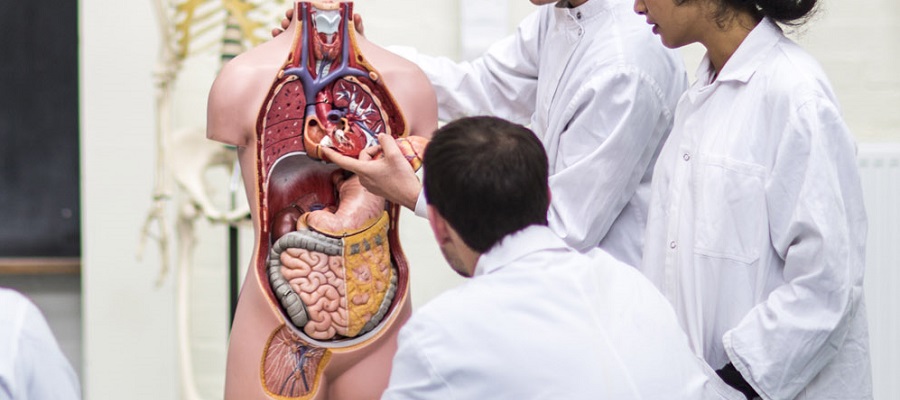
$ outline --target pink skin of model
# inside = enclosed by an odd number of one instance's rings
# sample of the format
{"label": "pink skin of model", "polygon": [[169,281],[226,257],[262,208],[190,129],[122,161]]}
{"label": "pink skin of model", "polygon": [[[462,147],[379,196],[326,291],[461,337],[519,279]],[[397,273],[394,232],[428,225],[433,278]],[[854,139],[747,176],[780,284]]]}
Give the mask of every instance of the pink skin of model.
{"label": "pink skin of model", "polygon": [[[279,332],[285,332],[286,318],[274,296],[260,260],[265,259],[269,245],[268,238],[260,236],[272,228],[261,226],[262,217],[274,215],[278,210],[269,210],[259,201],[268,197],[267,187],[259,185],[260,170],[258,164],[257,130],[261,107],[266,103],[275,78],[284,67],[287,56],[293,47],[299,24],[292,21],[282,35],[256,47],[229,62],[219,74],[210,92],[208,106],[207,138],[236,146],[256,237],[252,260],[242,288],[231,333],[227,360],[225,399],[266,399],[283,397],[264,384],[263,361],[273,342],[285,339]],[[317,371],[313,371],[316,383],[307,382],[316,390],[297,399],[378,399],[387,385],[391,362],[396,349],[396,334],[411,312],[406,283],[407,276],[400,276],[401,284],[391,309],[377,328],[363,338],[348,345],[326,345],[326,356]],[[429,137],[437,125],[437,105],[430,83],[418,67],[370,42],[360,35],[355,35],[358,52],[374,69],[405,118],[406,131],[411,135]],[[349,222],[355,218],[339,206],[318,211],[333,212],[334,217],[323,215],[313,219],[313,224],[332,224],[338,229],[346,229],[347,222],[333,220],[344,215]],[[349,175],[335,180],[348,197],[345,205],[353,203],[354,193],[369,196],[359,185],[359,177]],[[401,252],[395,261],[406,266]],[[333,5],[340,2],[322,1],[321,5]],[[375,150],[366,150],[367,155],[372,156]]]}

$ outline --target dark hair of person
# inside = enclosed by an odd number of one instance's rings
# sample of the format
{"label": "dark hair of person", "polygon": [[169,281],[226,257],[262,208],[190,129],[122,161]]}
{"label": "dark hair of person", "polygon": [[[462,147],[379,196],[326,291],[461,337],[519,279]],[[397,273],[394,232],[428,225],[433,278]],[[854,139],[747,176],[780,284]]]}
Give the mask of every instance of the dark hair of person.
{"label": "dark hair of person", "polygon": [[467,246],[480,253],[486,252],[507,235],[532,225],[547,225],[547,213],[550,200],[548,190],[548,160],[542,145],[531,130],[499,118],[482,116],[459,119],[438,129],[425,151],[423,162],[424,173],[423,184],[427,203],[437,209],[441,215],[460,236]]}
{"label": "dark hair of person", "polygon": [[[724,27],[729,20],[738,12],[745,11],[750,13],[760,19],[767,17],[783,25],[799,25],[804,23],[814,14],[818,0],[713,0],[716,6],[714,17],[720,27]],[[679,4],[691,1],[707,1],[705,0],[678,0]]]}

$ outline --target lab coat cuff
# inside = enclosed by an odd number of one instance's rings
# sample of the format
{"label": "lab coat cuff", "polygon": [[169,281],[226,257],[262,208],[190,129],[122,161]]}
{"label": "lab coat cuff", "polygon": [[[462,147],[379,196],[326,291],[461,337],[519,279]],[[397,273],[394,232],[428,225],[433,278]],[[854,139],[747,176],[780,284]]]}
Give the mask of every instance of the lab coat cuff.
{"label": "lab coat cuff", "polygon": [[722,339],[724,348],[729,359],[745,380],[756,392],[763,400],[772,400],[772,397],[759,387],[759,386],[754,380],[750,372],[749,366],[745,364],[738,354],[735,352],[732,336],[733,330],[729,330],[724,334]]}
{"label": "lab coat cuff", "polygon": [[418,196],[414,211],[415,215],[419,216],[419,217],[427,219],[428,215],[427,210],[427,205],[424,194],[424,190],[421,190]]}

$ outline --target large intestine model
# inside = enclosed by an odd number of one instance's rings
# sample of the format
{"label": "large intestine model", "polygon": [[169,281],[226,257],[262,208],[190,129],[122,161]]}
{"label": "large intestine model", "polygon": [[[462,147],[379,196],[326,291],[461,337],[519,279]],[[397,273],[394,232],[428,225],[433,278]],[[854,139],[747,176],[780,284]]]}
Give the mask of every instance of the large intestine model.
{"label": "large intestine model", "polygon": [[[425,141],[408,135],[407,122],[378,73],[359,51],[352,26],[352,3],[323,2],[317,3],[298,2],[294,11],[299,24],[291,51],[268,94],[257,119],[256,155],[259,231],[252,267],[260,274],[263,290],[284,322],[272,331],[262,355],[260,377],[266,393],[275,398],[305,399],[325,397],[328,363],[360,362],[367,346],[379,346],[387,329],[395,331],[408,312],[408,267],[397,237],[398,206],[368,192],[349,173],[321,160],[320,146],[329,146],[350,157],[377,143],[377,134],[387,134],[396,138],[408,160],[417,168]],[[373,367],[389,370],[389,356]],[[339,356],[355,352],[360,355],[346,359]],[[383,386],[372,390],[376,397]]]}

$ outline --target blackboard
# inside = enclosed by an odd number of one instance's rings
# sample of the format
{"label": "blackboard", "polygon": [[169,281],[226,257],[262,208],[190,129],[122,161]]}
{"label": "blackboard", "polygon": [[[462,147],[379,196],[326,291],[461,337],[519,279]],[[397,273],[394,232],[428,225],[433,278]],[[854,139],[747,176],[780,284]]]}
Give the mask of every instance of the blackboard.
{"label": "blackboard", "polygon": [[0,259],[30,257],[51,258],[80,256],[78,77],[78,56],[77,1],[1,1],[0,6]]}

